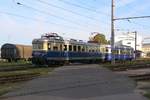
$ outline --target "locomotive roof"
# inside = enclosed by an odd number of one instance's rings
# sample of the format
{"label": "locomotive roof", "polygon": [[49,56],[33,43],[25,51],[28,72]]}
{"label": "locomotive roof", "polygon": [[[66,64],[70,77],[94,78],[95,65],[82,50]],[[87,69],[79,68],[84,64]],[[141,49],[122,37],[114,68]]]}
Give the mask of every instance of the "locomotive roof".
{"label": "locomotive roof", "polygon": [[34,39],[32,42],[47,42],[45,41],[50,42],[54,42],[52,41],[59,42],[63,42],[65,40],[63,38],[56,33],[45,33],[47,34],[43,34],[41,37],[41,38]]}
{"label": "locomotive roof", "polygon": [[31,42],[47,42],[45,41],[50,42],[54,42],[52,41],[59,42],[64,42],[64,40],[57,39],[53,39],[43,38],[38,38],[40,39],[35,39]]}
{"label": "locomotive roof", "polygon": [[41,39],[56,40],[64,41],[63,37],[60,36],[56,33],[45,33],[47,34],[43,34],[41,37]]}

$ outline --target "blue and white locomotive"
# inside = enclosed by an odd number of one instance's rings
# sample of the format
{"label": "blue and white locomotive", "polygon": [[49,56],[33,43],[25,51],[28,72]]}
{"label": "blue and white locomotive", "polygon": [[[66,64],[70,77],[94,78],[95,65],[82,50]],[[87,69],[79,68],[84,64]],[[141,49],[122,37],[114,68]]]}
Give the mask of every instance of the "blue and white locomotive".
{"label": "blue and white locomotive", "polygon": [[36,64],[45,65],[51,65],[55,64],[62,65],[68,63],[72,63],[76,62],[83,63],[94,63],[104,61],[110,61],[112,60],[112,56],[114,56],[116,60],[132,60],[133,58],[133,49],[130,47],[124,46],[116,47],[114,51],[114,55],[112,55],[110,45],[102,45],[95,43],[89,43],[72,39],[68,40],[64,40],[62,37],[55,33],[49,33],[41,36],[42,37],[38,39],[34,39],[32,42],[33,48],[32,59],[32,63],[38,65]]}

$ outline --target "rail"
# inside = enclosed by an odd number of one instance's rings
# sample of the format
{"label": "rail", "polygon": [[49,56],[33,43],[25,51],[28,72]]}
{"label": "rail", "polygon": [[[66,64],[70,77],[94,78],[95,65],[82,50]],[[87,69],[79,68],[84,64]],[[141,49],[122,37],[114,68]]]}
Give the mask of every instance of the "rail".
{"label": "rail", "polygon": [[19,82],[24,81],[30,80],[36,77],[40,76],[40,74],[38,73],[32,73],[28,74],[30,73],[26,74],[17,75],[5,76],[0,76],[0,84],[11,83]]}
{"label": "rail", "polygon": [[145,73],[147,74],[135,75],[130,75],[128,76],[136,81],[140,81],[149,80],[150,78],[150,73]]}

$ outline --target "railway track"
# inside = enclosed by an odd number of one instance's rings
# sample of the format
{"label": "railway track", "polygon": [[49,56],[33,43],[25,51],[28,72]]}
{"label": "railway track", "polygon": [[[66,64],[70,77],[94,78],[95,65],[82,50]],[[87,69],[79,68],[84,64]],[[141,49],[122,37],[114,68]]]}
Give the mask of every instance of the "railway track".
{"label": "railway track", "polygon": [[36,77],[40,76],[40,74],[38,73],[31,73],[29,74],[16,75],[6,76],[0,76],[0,84],[11,83],[19,82],[24,81],[30,80]]}
{"label": "railway track", "polygon": [[[11,83],[19,82],[24,81],[30,80],[36,77],[40,76],[40,74],[38,73],[29,73],[27,74],[16,75],[6,76],[0,76],[0,84]],[[133,70],[145,68],[150,68],[150,64],[144,64],[146,65],[140,64],[136,65],[131,65],[128,67],[124,66],[126,67],[123,66],[111,69],[114,71],[124,71],[132,69]],[[147,80],[149,80],[150,78],[150,73],[145,73],[147,74],[143,74],[139,75],[141,74],[128,75],[128,76],[136,81]],[[36,67],[31,65],[27,67],[25,66],[20,66],[22,67],[17,66],[16,68],[0,68],[0,72],[7,71],[5,72],[9,71],[12,71],[25,69],[36,68]],[[73,65],[85,65],[87,64],[77,63],[71,63],[73,64],[69,64],[66,66]]]}
{"label": "railway track", "polygon": [[119,67],[115,67],[110,70],[116,71],[120,71],[133,70],[146,68],[150,68],[150,64],[138,64],[136,65],[130,65],[126,66],[128,65],[125,66],[123,65]]}
{"label": "railway track", "polygon": [[136,81],[139,81],[150,80],[150,73],[146,73],[148,74],[144,74],[138,75],[139,74],[135,75],[130,75],[128,76]]}
{"label": "railway track", "polygon": [[33,68],[37,68],[36,67],[31,65],[29,66],[21,66],[9,67],[2,67],[0,68],[0,72],[5,72],[14,71],[25,70]]}

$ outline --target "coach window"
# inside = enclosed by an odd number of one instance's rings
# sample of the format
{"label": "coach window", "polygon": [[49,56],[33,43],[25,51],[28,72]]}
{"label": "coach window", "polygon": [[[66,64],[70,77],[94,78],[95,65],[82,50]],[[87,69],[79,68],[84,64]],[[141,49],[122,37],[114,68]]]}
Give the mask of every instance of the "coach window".
{"label": "coach window", "polygon": [[117,54],[119,54],[119,48],[117,51]]}
{"label": "coach window", "polygon": [[60,44],[60,51],[64,50],[62,48],[62,44]]}
{"label": "coach window", "polygon": [[82,48],[82,52],[85,52],[85,47],[83,46]]}
{"label": "coach window", "polygon": [[48,43],[48,50],[51,50],[51,45],[52,44]]}
{"label": "coach window", "polygon": [[102,53],[106,53],[106,51],[107,53],[106,48],[102,48],[101,51]]}
{"label": "coach window", "polygon": [[78,46],[78,52],[81,52],[81,46]]}
{"label": "coach window", "polygon": [[112,54],[116,54],[116,50],[114,50],[113,49]]}
{"label": "coach window", "polygon": [[88,46],[86,46],[85,49],[86,52],[88,52]]}
{"label": "coach window", "polygon": [[125,54],[125,50],[122,50],[122,54]]}
{"label": "coach window", "polygon": [[120,54],[123,54],[123,50],[120,50]]}
{"label": "coach window", "polygon": [[130,50],[127,50],[127,54],[130,55]]}
{"label": "coach window", "polygon": [[67,51],[67,45],[64,45],[64,51]]}
{"label": "coach window", "polygon": [[115,50],[115,54],[118,54],[118,50]]}
{"label": "coach window", "polygon": [[129,52],[130,56],[132,53],[131,49]]}
{"label": "coach window", "polygon": [[72,51],[72,45],[69,45],[69,51]]}
{"label": "coach window", "polygon": [[77,47],[75,46],[73,46],[73,51],[77,52],[75,51],[77,51]]}
{"label": "coach window", "polygon": [[108,48],[106,48],[106,52],[109,52]]}
{"label": "coach window", "polygon": [[131,54],[134,54],[134,50],[133,51],[132,49]]}
{"label": "coach window", "polygon": [[128,51],[124,50],[124,54],[127,54],[127,52]]}
{"label": "coach window", "polygon": [[53,49],[54,51],[58,51],[58,47],[56,46],[54,46]]}
{"label": "coach window", "polygon": [[97,49],[96,52],[99,52],[99,49]]}
{"label": "coach window", "polygon": [[125,50],[127,55],[128,54],[129,54],[128,50]]}
{"label": "coach window", "polygon": [[123,54],[126,54],[126,52],[127,51],[123,50]]}
{"label": "coach window", "polygon": [[115,50],[115,54],[118,54],[118,50]]}

